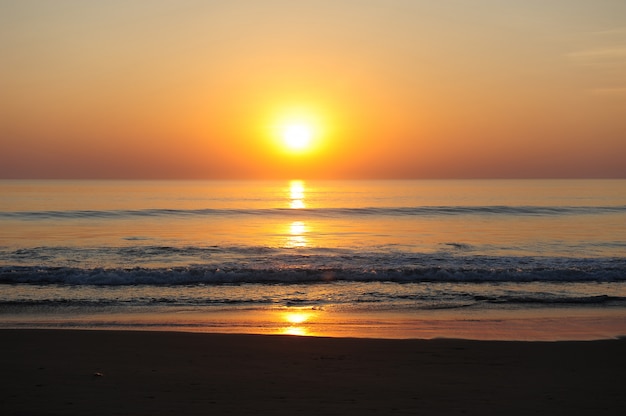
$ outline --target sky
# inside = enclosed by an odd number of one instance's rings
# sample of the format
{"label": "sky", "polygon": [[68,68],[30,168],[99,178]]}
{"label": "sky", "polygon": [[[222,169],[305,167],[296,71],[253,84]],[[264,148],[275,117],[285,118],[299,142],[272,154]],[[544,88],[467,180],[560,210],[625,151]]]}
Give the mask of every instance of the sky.
{"label": "sky", "polygon": [[[77,0],[0,0],[0,178],[207,179],[535,178],[626,178],[626,3],[622,0],[436,0],[262,0],[201,1],[197,0],[110,0],[102,3]],[[291,122],[308,126],[312,147],[299,151],[288,150],[282,143],[282,132]]]}

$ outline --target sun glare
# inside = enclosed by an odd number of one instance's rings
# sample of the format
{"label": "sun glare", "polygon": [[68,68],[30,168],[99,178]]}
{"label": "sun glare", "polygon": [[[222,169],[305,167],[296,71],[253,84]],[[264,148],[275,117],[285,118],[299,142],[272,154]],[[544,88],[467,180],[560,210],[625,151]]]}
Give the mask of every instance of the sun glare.
{"label": "sun glare", "polygon": [[325,150],[329,132],[328,130],[329,124],[328,118],[323,111],[312,107],[292,106],[287,106],[268,112],[267,133],[266,137],[271,138],[274,150],[286,156],[307,159],[319,154]]}
{"label": "sun glare", "polygon": [[300,324],[306,322],[310,317],[310,315],[306,313],[298,312],[293,312],[285,314],[285,320],[291,324]]}
{"label": "sun glare", "polygon": [[289,149],[295,151],[302,151],[309,148],[313,135],[313,131],[311,126],[303,123],[294,123],[285,125],[282,131],[282,136],[285,146]]}

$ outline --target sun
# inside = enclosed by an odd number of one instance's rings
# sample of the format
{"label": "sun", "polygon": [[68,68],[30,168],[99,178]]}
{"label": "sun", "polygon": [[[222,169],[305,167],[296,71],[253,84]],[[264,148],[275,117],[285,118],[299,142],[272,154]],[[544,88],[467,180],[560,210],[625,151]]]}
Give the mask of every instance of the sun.
{"label": "sun", "polygon": [[268,113],[265,137],[271,140],[271,147],[279,154],[293,160],[312,160],[326,149],[328,138],[328,115],[319,109],[307,106],[294,105],[277,107]]}
{"label": "sun", "polygon": [[314,134],[312,126],[305,123],[287,123],[282,129],[281,136],[284,144],[290,151],[303,151],[309,149]]}

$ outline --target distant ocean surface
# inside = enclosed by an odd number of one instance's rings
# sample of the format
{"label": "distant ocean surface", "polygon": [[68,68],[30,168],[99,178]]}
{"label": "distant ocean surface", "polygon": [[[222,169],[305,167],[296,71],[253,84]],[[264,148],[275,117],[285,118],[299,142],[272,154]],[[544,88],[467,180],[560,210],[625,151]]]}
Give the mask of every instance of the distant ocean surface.
{"label": "distant ocean surface", "polygon": [[[0,327],[149,327],[238,332],[270,332],[271,323],[246,319],[211,319],[220,314],[256,315],[291,310],[372,316],[388,313],[414,318],[426,316],[435,319],[442,313],[462,315],[501,312],[550,313],[626,311],[626,180],[494,180],[281,182],[203,181],[7,181],[0,181]],[[362,324],[365,328],[390,323],[373,319]]]}

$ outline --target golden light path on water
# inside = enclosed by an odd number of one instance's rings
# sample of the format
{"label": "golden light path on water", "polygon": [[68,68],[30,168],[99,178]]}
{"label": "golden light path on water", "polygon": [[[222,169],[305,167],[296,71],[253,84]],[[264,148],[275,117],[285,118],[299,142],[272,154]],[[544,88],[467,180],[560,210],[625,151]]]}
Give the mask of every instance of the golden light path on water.
{"label": "golden light path on water", "polygon": [[304,201],[305,197],[305,185],[303,181],[298,180],[294,180],[289,183],[289,188],[290,208],[295,209],[301,209],[306,208]]}
{"label": "golden light path on water", "polygon": [[[314,308],[296,308],[285,311],[268,311],[264,318],[270,321],[265,333],[281,335],[305,336],[405,338],[434,338],[438,337],[475,339],[540,340],[548,341],[572,339],[584,340],[610,338],[625,328],[623,313],[617,315],[602,311],[552,311],[546,315],[546,311],[512,311],[496,313],[484,312],[465,316],[457,312],[446,313],[426,312],[422,316],[405,312],[397,312],[362,314],[332,312]],[[589,331],[589,325],[594,325],[595,331]]]}
{"label": "golden light path on water", "polygon": [[305,323],[314,315],[310,312],[304,312],[299,311],[295,312],[287,312],[282,315],[284,321],[290,326],[283,328],[282,334],[304,336],[309,335],[309,330]]}
{"label": "golden light path on water", "polygon": [[[0,245],[17,244],[14,257],[28,262],[21,249],[31,250],[47,264],[49,256],[55,257],[59,242],[86,245],[88,250],[60,248],[71,262],[78,255],[87,271],[95,271],[97,279],[133,279],[148,270],[182,270],[181,277],[192,276],[195,262],[211,270],[216,267],[235,260],[235,271],[253,262],[260,272],[277,273],[241,284],[153,285],[84,284],[70,287],[54,285],[16,285],[14,299],[43,299],[43,305],[27,306],[28,313],[4,314],[0,327],[147,329],[211,332],[355,337],[412,338],[452,337],[478,339],[552,340],[599,339],[626,334],[626,311],[612,304],[625,297],[624,284],[608,282],[563,284],[552,282],[522,283],[511,280],[496,285],[479,282],[403,282],[335,277],[336,269],[347,273],[370,263],[396,264],[396,253],[406,253],[399,267],[420,268],[422,264],[443,255],[443,270],[457,270],[456,259],[472,262],[473,257],[493,253],[494,258],[512,259],[534,256],[537,241],[550,252],[541,254],[570,262],[564,255],[583,241],[592,251],[603,244],[616,246],[600,252],[617,257],[624,228],[621,221],[623,201],[623,182],[523,181],[481,181],[469,183],[432,181],[335,182],[291,180],[279,183],[217,182],[204,183],[74,182],[48,184],[28,183],[45,190],[40,202],[30,204],[27,183],[15,185],[13,206],[0,234]],[[502,207],[538,207],[540,215],[444,215],[350,215],[351,208],[372,207],[384,212],[387,206],[436,212],[442,207],[463,207],[470,200],[479,211],[502,199]],[[526,299],[527,294],[576,300],[573,304],[550,301],[527,306],[513,302],[464,305],[475,294],[485,299],[516,296]],[[221,211],[268,210],[272,215],[176,215],[170,219],[169,209],[153,216],[153,207],[171,207],[175,213],[201,213],[208,207]],[[265,247],[254,258],[218,248],[231,247]],[[585,221],[574,222],[577,210],[594,212],[598,209],[611,211],[610,215],[584,214]],[[140,271],[126,268],[130,258],[139,262]],[[115,273],[100,273],[103,260],[112,269]],[[593,203],[579,197],[600,192]],[[450,298],[462,307],[442,308]],[[88,221],[82,216],[98,218],[101,213],[111,219]],[[84,299],[94,299],[97,306],[81,306]],[[67,225],[61,231],[57,215],[61,213]],[[100,191],[91,198],[82,198],[94,188]],[[591,305],[576,302],[580,299],[592,299]],[[568,215],[552,214],[562,208]],[[27,210],[38,213],[35,221]],[[13,222],[12,215],[25,217]],[[78,307],[66,308],[74,300]],[[112,247],[113,251],[93,248]]]}
{"label": "golden light path on water", "polygon": [[[294,221],[289,224],[287,232],[288,237],[287,239],[286,246],[290,248],[303,247],[307,247],[307,241],[305,234],[308,230],[308,229],[304,221]],[[303,181],[298,180],[294,180],[289,182],[289,207],[294,210],[306,208],[305,199],[305,185]]]}

